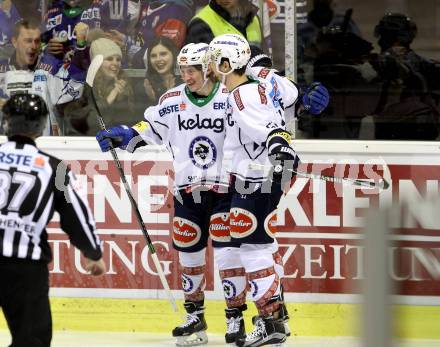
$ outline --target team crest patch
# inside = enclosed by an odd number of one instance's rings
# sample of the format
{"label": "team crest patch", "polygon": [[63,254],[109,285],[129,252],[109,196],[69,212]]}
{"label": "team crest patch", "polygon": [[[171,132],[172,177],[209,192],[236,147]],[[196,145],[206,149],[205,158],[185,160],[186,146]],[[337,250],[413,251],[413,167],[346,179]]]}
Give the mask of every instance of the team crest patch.
{"label": "team crest patch", "polygon": [[203,136],[199,136],[194,138],[189,147],[189,156],[191,159],[193,164],[198,167],[205,170],[212,166],[216,162],[217,156],[217,149],[215,145],[208,137]]}
{"label": "team crest patch", "polygon": [[201,236],[201,230],[199,226],[191,221],[180,217],[174,217],[173,222],[173,240],[176,245],[180,247],[189,247],[195,245],[200,240]]}
{"label": "team crest patch", "polygon": [[230,300],[236,297],[237,293],[237,290],[233,282],[228,280],[223,280],[222,282],[223,286],[223,290],[225,298],[225,299]]}
{"label": "team crest patch", "polygon": [[255,216],[249,211],[241,208],[232,208],[230,211],[230,233],[232,237],[239,238],[243,238],[251,234],[256,230],[257,226],[257,220]]}
{"label": "team crest patch", "polygon": [[182,288],[184,292],[185,293],[189,293],[193,290],[194,286],[194,284],[190,277],[186,276],[187,275],[182,274]]}

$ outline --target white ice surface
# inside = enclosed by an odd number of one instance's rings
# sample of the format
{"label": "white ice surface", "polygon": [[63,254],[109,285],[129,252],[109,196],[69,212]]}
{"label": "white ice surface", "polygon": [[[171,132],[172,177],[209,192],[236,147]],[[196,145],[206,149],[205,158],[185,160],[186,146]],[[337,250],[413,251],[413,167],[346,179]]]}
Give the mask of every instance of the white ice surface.
{"label": "white ice surface", "polygon": [[[101,347],[105,346],[112,347],[123,347],[170,346],[175,346],[173,338],[169,335],[165,334],[141,333],[120,333],[98,332],[75,332],[55,331],[51,347]],[[291,337],[286,342],[285,347],[360,347],[362,346],[358,339],[347,337]],[[440,346],[440,340],[411,340],[409,341],[400,341],[395,344],[396,347],[436,347]],[[223,336],[220,335],[208,334],[209,342],[207,346],[225,346]],[[10,336],[8,332],[4,330],[0,330],[0,346],[7,346],[10,342]]]}

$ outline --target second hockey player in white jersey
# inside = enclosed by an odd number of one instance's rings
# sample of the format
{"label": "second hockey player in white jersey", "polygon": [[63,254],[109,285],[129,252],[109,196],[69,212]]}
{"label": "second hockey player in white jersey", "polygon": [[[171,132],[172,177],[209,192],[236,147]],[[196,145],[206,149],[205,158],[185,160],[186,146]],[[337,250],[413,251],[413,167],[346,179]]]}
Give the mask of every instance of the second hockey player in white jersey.
{"label": "second hockey player in white jersey", "polygon": [[177,346],[189,346],[207,343],[206,322],[204,316],[205,261],[206,246],[210,235],[216,261],[223,281],[226,304],[227,331],[225,337],[227,343],[233,343],[237,337],[245,334],[242,310],[246,309],[245,303],[247,286],[244,269],[241,265],[238,253],[238,248],[230,243],[229,224],[230,193],[227,188],[230,178],[222,168],[228,92],[224,85],[214,80],[206,58],[207,44],[187,44],[182,48],[178,57],[178,63],[184,84],[171,89],[160,97],[158,105],[148,108],[145,112],[145,120],[131,127],[119,126],[98,133],[97,138],[102,150],[107,152],[112,145],[131,151],[143,144],[164,144],[172,154],[175,174],[175,187],[173,233],[174,248],[179,252],[179,262],[182,272],[182,285],[185,301],[184,306],[187,312],[187,320],[173,330],[173,336],[177,337]]}
{"label": "second hockey player in white jersey", "polygon": [[270,94],[274,91],[271,86],[248,77],[245,72],[251,54],[248,42],[241,35],[227,34],[216,37],[210,44],[211,66],[218,79],[222,80],[230,91],[228,102],[228,117],[224,147],[225,155],[231,157],[231,164],[227,168],[232,177],[232,196],[230,214],[230,233],[233,242],[239,244],[239,258],[244,266],[254,302],[260,315],[254,320],[255,330],[249,334],[236,338],[237,345],[253,347],[283,343],[287,334],[284,325],[283,303],[281,297],[280,276],[273,258],[275,229],[271,222],[282,193],[280,178],[266,170],[262,171],[253,169],[256,165],[269,168],[272,164],[282,167],[290,164],[290,169],[296,169],[298,158],[290,145],[290,135],[285,129],[284,110],[278,98]]}

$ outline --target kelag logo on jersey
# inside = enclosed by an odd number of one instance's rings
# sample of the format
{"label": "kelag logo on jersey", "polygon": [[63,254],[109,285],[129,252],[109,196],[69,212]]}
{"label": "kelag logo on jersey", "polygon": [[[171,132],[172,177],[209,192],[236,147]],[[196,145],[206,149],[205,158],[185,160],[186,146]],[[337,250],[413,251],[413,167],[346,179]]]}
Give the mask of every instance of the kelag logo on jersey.
{"label": "kelag logo on jersey", "polygon": [[53,33],[53,37],[56,38],[62,42],[65,41],[69,41],[77,38],[76,37],[76,36],[73,29],[71,25],[69,24],[67,28],[67,32],[66,30],[56,31],[54,28]]}
{"label": "kelag logo on jersey", "polygon": [[189,147],[189,155],[194,165],[202,169],[206,169],[212,166],[215,162],[217,158],[217,150],[213,142],[208,138],[204,136],[199,136],[194,138]]}
{"label": "kelag logo on jersey", "polygon": [[167,106],[159,110],[159,116],[162,117],[173,112],[177,112],[179,111],[179,107],[176,103],[176,105],[173,105]]}
{"label": "kelag logo on jersey", "polygon": [[198,114],[195,115],[195,120],[194,118],[190,118],[186,120],[181,118],[180,113],[178,116],[178,122],[179,130],[183,130],[204,129],[212,129],[214,132],[219,133],[223,132],[224,128],[224,122],[223,118],[206,118],[200,119],[200,115]]}

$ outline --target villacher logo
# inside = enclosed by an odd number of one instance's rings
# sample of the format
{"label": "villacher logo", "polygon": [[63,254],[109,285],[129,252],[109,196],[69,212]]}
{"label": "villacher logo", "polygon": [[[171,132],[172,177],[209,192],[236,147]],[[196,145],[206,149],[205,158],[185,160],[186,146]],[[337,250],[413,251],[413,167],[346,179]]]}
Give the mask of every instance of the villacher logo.
{"label": "villacher logo", "polygon": [[255,216],[249,211],[241,208],[232,208],[230,216],[230,232],[232,237],[238,238],[242,238],[247,236],[251,234],[256,230],[257,224],[257,220]]}

